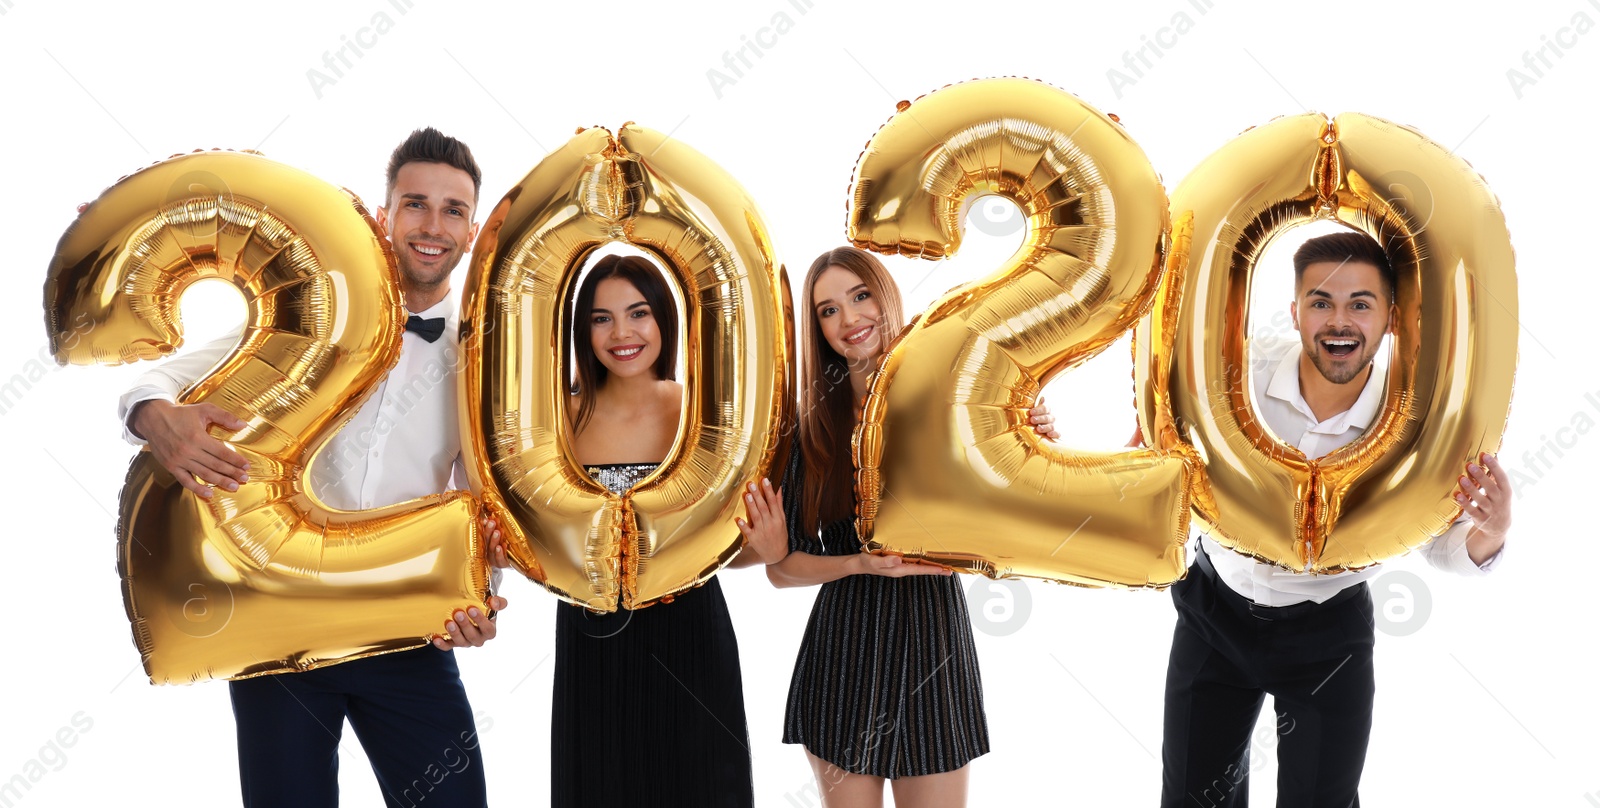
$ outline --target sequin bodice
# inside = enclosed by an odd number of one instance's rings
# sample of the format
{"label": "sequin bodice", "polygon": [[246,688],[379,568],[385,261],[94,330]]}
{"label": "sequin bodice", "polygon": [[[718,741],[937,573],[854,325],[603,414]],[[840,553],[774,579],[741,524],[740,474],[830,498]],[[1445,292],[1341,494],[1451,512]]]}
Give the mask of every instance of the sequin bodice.
{"label": "sequin bodice", "polygon": [[585,471],[597,482],[614,493],[621,493],[632,487],[654,471],[660,465],[656,463],[626,463],[624,464],[600,464],[585,466]]}

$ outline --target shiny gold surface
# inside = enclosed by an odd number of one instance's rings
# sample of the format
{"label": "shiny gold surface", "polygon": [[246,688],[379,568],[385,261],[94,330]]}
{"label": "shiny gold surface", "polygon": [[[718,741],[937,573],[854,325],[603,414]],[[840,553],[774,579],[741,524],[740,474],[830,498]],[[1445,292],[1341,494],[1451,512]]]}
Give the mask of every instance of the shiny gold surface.
{"label": "shiny gold surface", "polygon": [[[1242,134],[1202,162],[1173,193],[1174,241],[1163,296],[1182,301],[1181,307],[1154,311],[1138,328],[1137,393],[1146,440],[1170,450],[1192,445],[1204,458],[1204,475],[1196,479],[1195,508],[1215,539],[1237,551],[1291,569],[1321,572],[1363,567],[1414,549],[1445,529],[1461,512],[1452,497],[1459,476],[1480,451],[1495,452],[1508,416],[1517,355],[1517,297],[1513,250],[1496,197],[1471,167],[1413,129],[1361,114],[1343,114],[1332,120],[1315,113],[1282,118]],[[1276,438],[1255,414],[1244,369],[1249,366],[1248,295],[1256,263],[1272,239],[1294,225],[1320,219],[1340,221],[1385,243],[1398,272],[1395,330],[1384,410],[1362,438],[1314,462]]]}
{"label": "shiny gold surface", "polygon": [[404,318],[392,254],[358,199],[301,171],[246,153],[208,152],[173,157],[121,180],[87,208],[62,237],[45,283],[45,308],[52,349],[62,364],[115,364],[159,357],[182,343],[177,304],[184,287],[200,278],[221,278],[241,289],[249,315],[241,343],[220,365],[182,394],[180,404],[210,402],[249,422],[244,431],[220,436],[250,462],[250,480],[233,492],[217,489],[209,501],[184,489],[144,450],[133,460],[122,494],[117,547],[127,611],[150,681],[160,684],[295,671],[423,645],[457,607],[484,603],[488,577],[474,522],[475,505],[463,494],[442,495],[363,512],[334,511],[311,496],[304,474],[315,452],[356,410],[398,357]]}
{"label": "shiny gold surface", "polygon": [[[742,485],[781,467],[793,391],[789,288],[756,205],[734,179],[704,155],[655,131],[627,124],[614,136],[603,128],[587,128],[544,159],[497,204],[475,246],[462,309],[465,365],[459,380],[464,448],[473,490],[506,519],[508,555],[517,568],[558,596],[597,611],[640,608],[702,583],[738,553],[743,541],[734,521]],[[631,245],[657,257],[683,293],[687,376],[683,426],[670,456],[653,475],[622,495],[612,494],[589,477],[573,457],[565,408],[567,367],[561,355],[574,283],[591,252],[611,242]]]}
{"label": "shiny gold surface", "polygon": [[1028,221],[1023,247],[995,273],[945,293],[905,331],[882,359],[856,433],[858,529],[868,548],[996,577],[1031,576],[1084,585],[1163,586],[1182,576],[1189,507],[1189,464],[1178,451],[1071,452],[1043,441],[1029,426],[1026,413],[1047,381],[1099,352],[1131,327],[1152,303],[1160,280],[1167,215],[1165,191],[1144,153],[1119,124],[1066,92],[1025,79],[990,79],[949,86],[904,107],[869,142],[855,170],[846,236],[860,248],[932,259],[956,253],[966,210],[978,197],[995,193],[1016,201]]}

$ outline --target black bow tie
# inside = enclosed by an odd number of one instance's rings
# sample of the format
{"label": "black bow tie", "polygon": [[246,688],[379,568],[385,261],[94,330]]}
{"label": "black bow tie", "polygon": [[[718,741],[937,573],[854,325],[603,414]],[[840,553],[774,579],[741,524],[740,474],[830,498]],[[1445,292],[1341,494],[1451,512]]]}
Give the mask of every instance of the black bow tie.
{"label": "black bow tie", "polygon": [[445,329],[446,318],[440,318],[424,319],[414,314],[409,316],[405,326],[406,330],[417,334],[430,343],[436,342],[442,335]]}

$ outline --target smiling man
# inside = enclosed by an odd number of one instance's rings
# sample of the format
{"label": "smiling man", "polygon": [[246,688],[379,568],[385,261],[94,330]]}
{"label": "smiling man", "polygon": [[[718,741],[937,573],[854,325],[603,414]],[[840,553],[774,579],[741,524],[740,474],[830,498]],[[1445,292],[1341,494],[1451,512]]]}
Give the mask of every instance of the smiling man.
{"label": "smiling man", "polygon": [[[1377,565],[1358,571],[1322,575],[1298,574],[1233,552],[1203,537],[1190,574],[1171,588],[1178,614],[1166,683],[1163,808],[1246,807],[1252,766],[1250,736],[1266,694],[1273,695],[1277,730],[1261,740],[1277,742],[1279,807],[1359,806],[1357,793],[1372,725],[1374,612],[1366,581],[1382,571]],[[1256,385],[1255,412],[1280,440],[1317,459],[1359,438],[1383,410],[1385,369],[1372,362],[1391,327],[1394,272],[1381,246],[1365,235],[1351,231],[1306,240],[1294,257],[1297,296],[1289,309],[1300,339],[1269,359]],[[1483,455],[1467,466],[1455,494],[1466,515],[1418,551],[1434,566],[1466,575],[1483,575],[1497,562],[1511,520],[1509,479],[1492,455]]]}
{"label": "smiling man", "polygon": [[[364,658],[310,671],[258,677],[228,683],[236,720],[241,786],[245,806],[337,806],[339,742],[347,719],[366,751],[388,806],[424,805],[475,808],[486,805],[485,779],[474,719],[450,648],[481,645],[496,634],[495,623],[469,606],[444,623],[434,646]],[[476,237],[475,210],[482,175],[466,145],[429,127],[412,133],[393,153],[388,164],[386,202],[376,215],[396,254],[404,303],[410,314],[396,364],[352,418],[314,458],[308,477],[315,496],[333,508],[358,512],[465,486],[455,395],[458,329],[449,276]],[[244,458],[206,431],[212,423],[239,430],[245,424],[212,404],[178,405],[177,395],[233,350],[241,334],[237,331],[146,373],[120,403],[128,440],[148,443],[154,456],[183,486],[206,498],[214,485],[234,490],[249,477]],[[491,597],[491,607],[504,608],[505,600]]]}

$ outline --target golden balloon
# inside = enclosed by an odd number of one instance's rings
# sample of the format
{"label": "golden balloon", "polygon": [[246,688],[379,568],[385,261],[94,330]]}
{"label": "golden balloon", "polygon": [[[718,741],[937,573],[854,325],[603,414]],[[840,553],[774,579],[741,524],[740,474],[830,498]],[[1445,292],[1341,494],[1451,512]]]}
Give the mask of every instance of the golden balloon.
{"label": "golden balloon", "polygon": [[[596,611],[641,608],[704,582],[737,554],[743,542],[735,523],[740,487],[781,467],[792,397],[792,342],[789,287],[755,203],[731,176],[687,144],[629,123],[614,136],[603,128],[587,128],[541,161],[502,199],[486,221],[473,253],[462,313],[465,365],[458,378],[464,446],[472,487],[495,512],[505,514],[508,556],[516,568],[560,597]],[[613,243],[633,246],[658,258],[682,291],[687,374],[683,418],[673,450],[655,473],[621,495],[606,490],[573,460],[566,409],[569,386],[563,351],[572,328],[569,298],[580,271],[593,251]]]}
{"label": "golden balloon", "polygon": [[331,510],[312,495],[305,474],[318,448],[350,418],[398,357],[404,320],[393,257],[375,223],[355,196],[299,171],[253,154],[215,151],[173,157],[121,180],[87,208],[61,238],[44,289],[46,324],[58,362],[113,365],[168,354],[182,342],[177,303],[185,287],[201,278],[219,278],[233,283],[246,298],[249,318],[237,349],[178,399],[183,404],[210,402],[246,420],[249,426],[234,434],[215,433],[250,462],[250,479],[233,492],[217,489],[208,501],[186,490],[144,450],[134,459],[121,494],[118,555],[127,612],[149,678],[157,685],[297,671],[424,645],[456,608],[485,602],[488,572],[475,527],[475,504],[463,493],[435,496],[359,513]]}
{"label": "golden balloon", "polygon": [[[1246,132],[1203,161],[1173,193],[1174,233],[1163,297],[1183,304],[1153,311],[1138,328],[1136,372],[1141,427],[1151,444],[1175,450],[1190,446],[1204,458],[1204,474],[1196,479],[1195,508],[1215,539],[1237,551],[1296,571],[1329,572],[1363,567],[1416,548],[1443,531],[1462,511],[1451,497],[1466,463],[1497,449],[1508,415],[1517,354],[1517,297],[1513,251],[1497,199],[1471,166],[1414,130],[1369,116],[1347,113],[1333,119],[1314,113],[1283,118]],[[1256,416],[1244,370],[1249,362],[1248,296],[1255,265],[1272,240],[1293,226],[1315,220],[1340,221],[1384,245],[1397,272],[1391,357],[1383,413],[1359,440],[1315,461],[1281,441]]]}
{"label": "golden balloon", "polygon": [[1095,355],[1128,330],[1151,305],[1161,277],[1168,200],[1144,152],[1116,122],[1068,93],[1028,79],[990,79],[942,88],[899,111],[869,142],[855,170],[846,235],[856,247],[935,260],[957,252],[965,211],[979,197],[994,193],[1016,201],[1029,223],[1024,245],[1001,269],[939,297],[889,348],[874,378],[855,437],[859,533],[869,550],[894,553],[992,577],[1031,576],[1084,585],[1162,586],[1183,575],[1189,511],[1189,461],[1177,451],[1073,452],[1043,442],[1027,421],[1027,412],[1048,380]]}

